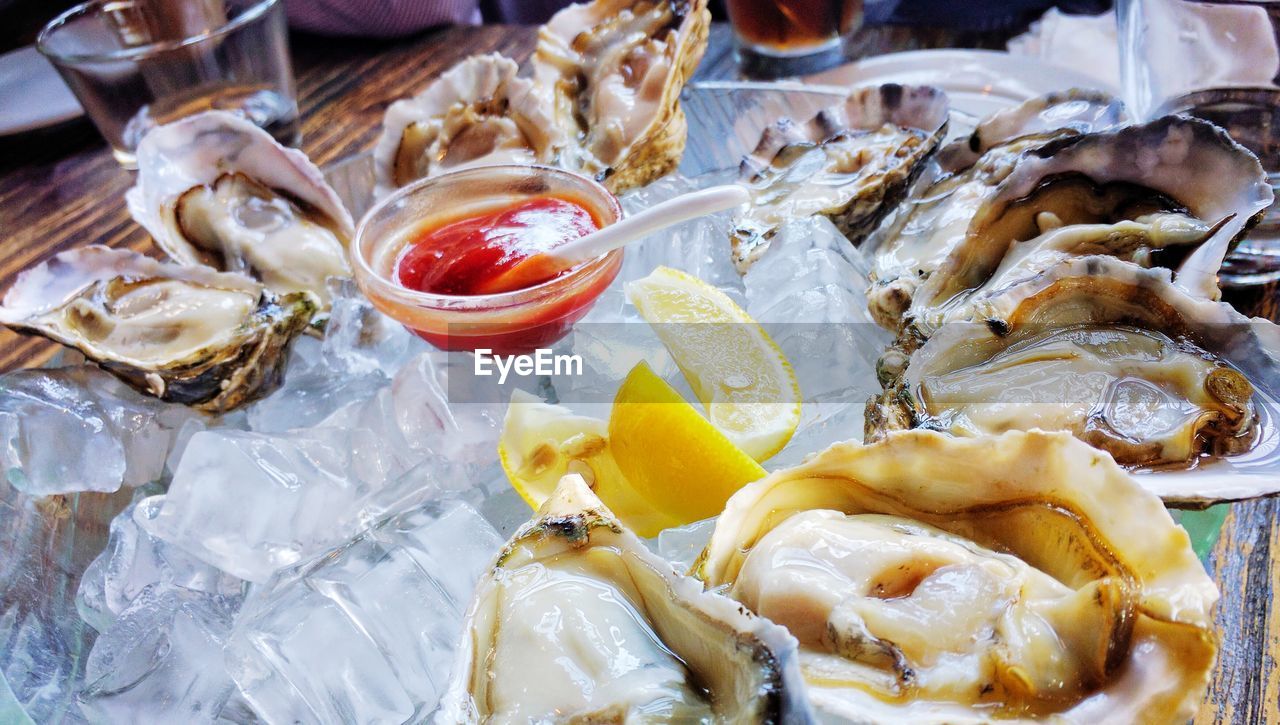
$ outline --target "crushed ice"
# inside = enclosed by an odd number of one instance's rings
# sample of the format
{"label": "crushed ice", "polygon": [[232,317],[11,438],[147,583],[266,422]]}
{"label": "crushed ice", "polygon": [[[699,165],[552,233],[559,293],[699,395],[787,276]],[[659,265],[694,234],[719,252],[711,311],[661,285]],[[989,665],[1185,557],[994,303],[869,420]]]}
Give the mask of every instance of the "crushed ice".
{"label": "crushed ice", "polygon": [[[494,456],[506,404],[450,389],[448,359],[376,311],[348,283],[333,285],[335,301],[324,339],[299,339],[281,389],[239,413],[216,419],[142,397],[92,366],[0,375],[0,521],[8,538],[0,547],[0,715],[24,711],[37,721],[269,722],[420,719],[431,711],[446,679],[472,586],[507,537],[531,512],[507,484]],[[727,213],[683,224],[629,248],[618,280],[556,350],[583,356],[584,375],[543,380],[540,392],[586,414],[607,415],[614,389],[635,363],[644,360],[692,400],[688,386],[657,338],[626,301],[623,286],[665,264],[720,286],[764,325],[795,365],[807,406],[796,437],[768,467],[786,465],[837,440],[861,437],[863,403],[875,389],[874,359],[887,341],[865,314],[866,263],[826,220],[791,225],[744,279],[728,261]],[[663,533],[652,544],[679,569],[688,570],[714,525],[709,520]],[[712,182],[674,176],[622,199],[633,210]]]}

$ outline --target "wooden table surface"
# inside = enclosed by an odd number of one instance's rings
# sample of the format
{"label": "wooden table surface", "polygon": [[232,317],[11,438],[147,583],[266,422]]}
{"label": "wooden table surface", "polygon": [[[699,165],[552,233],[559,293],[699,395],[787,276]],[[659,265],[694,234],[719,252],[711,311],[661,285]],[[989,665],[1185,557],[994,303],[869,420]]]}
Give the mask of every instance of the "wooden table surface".
{"label": "wooden table surface", "polygon": [[[119,168],[93,130],[83,121],[52,130],[0,141],[0,290],[6,289],[20,270],[63,250],[93,242],[155,253],[151,240],[127,215],[122,197],[133,176]],[[469,54],[496,51],[522,60],[532,49],[534,34],[528,27],[448,28],[401,41],[353,41],[301,37],[293,39],[304,140],[302,147],[319,166],[371,148],[383,110],[392,101],[421,87],[425,82]],[[1280,722],[1280,607],[1272,601],[1272,591],[1280,586],[1280,498],[1234,504],[1210,563],[1223,595],[1217,614],[1222,649],[1209,696],[1195,722]],[[864,29],[854,41],[859,55],[931,47],[1002,47],[1002,38],[987,35],[959,35],[945,31],[913,28]],[[53,344],[0,329],[0,371],[43,364],[59,349]],[[726,27],[715,27],[698,78],[727,78],[736,75]],[[1275,289],[1238,293],[1236,305],[1276,316]]]}

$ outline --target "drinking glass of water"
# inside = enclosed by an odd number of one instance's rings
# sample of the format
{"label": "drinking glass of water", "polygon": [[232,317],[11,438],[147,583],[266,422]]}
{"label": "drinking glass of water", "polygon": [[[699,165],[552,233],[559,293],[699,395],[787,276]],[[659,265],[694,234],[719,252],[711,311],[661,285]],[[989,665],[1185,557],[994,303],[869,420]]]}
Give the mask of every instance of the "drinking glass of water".
{"label": "drinking glass of water", "polygon": [[861,26],[863,17],[863,0],[727,0],[726,5],[735,36],[737,55],[744,74],[753,77],[775,78],[816,72],[844,62],[843,41]]}
{"label": "drinking glass of water", "polygon": [[[1118,0],[1117,11],[1122,77],[1126,97],[1136,115],[1146,119],[1177,112],[1203,118],[1223,127],[1237,141],[1257,155],[1275,187],[1280,183],[1280,0]],[[1274,204],[1261,222],[1228,258],[1221,277],[1225,284],[1256,284],[1280,279],[1280,206]]]}
{"label": "drinking glass of water", "polygon": [[150,128],[203,110],[220,109],[239,114],[263,128],[284,144],[299,142],[298,112],[288,47],[284,8],[282,0],[91,0],[62,13],[41,31],[36,45],[53,62],[123,166],[134,169],[136,145]]}

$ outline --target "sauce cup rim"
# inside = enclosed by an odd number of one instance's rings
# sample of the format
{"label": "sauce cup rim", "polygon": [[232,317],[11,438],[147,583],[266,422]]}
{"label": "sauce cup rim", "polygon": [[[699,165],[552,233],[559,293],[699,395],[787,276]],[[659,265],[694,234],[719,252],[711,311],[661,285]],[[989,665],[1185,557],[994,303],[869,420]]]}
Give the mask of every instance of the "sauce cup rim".
{"label": "sauce cup rim", "polygon": [[511,291],[479,295],[455,295],[424,292],[408,288],[378,271],[364,253],[361,242],[374,218],[386,208],[424,189],[500,173],[529,172],[571,179],[591,190],[597,198],[585,200],[594,203],[598,211],[614,215],[604,226],[623,218],[623,211],[618,199],[601,184],[588,176],[556,167],[538,164],[498,164],[466,168],[415,181],[398,189],[373,205],[359,221],[347,252],[358,284],[363,281],[376,287],[378,293],[403,304],[454,312],[486,311],[521,305],[536,301],[592,274],[607,269],[607,262],[624,251],[618,249],[574,266],[557,276],[539,284]]}

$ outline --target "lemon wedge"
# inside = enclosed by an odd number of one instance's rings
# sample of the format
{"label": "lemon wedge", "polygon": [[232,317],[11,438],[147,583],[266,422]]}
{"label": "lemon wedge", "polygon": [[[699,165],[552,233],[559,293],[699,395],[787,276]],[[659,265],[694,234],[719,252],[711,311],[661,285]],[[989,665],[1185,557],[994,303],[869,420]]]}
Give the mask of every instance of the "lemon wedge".
{"label": "lemon wedge", "polygon": [[661,530],[684,523],[668,516],[659,508],[639,496],[622,474],[614,460],[608,439],[606,422],[595,418],[579,415],[562,406],[549,404],[524,391],[516,390],[512,396],[498,448],[499,459],[512,487],[536,511],[551,494],[561,477],[571,472],[581,475],[605,504],[623,521],[642,537],[656,536]]}
{"label": "lemon wedge", "polygon": [[719,514],[730,496],[741,487],[764,476],[766,472],[759,464],[735,445],[645,364],[641,363],[632,370],[616,394],[608,425],[608,437],[613,458],[619,470],[639,498],[649,502],[679,524],[691,523]]}
{"label": "lemon wedge", "polygon": [[801,393],[792,366],[764,329],[727,295],[698,278],[668,267],[659,267],[647,277],[626,285],[627,297],[663,342],[707,412],[708,419],[736,446],[760,463],[782,450],[799,425]]}

